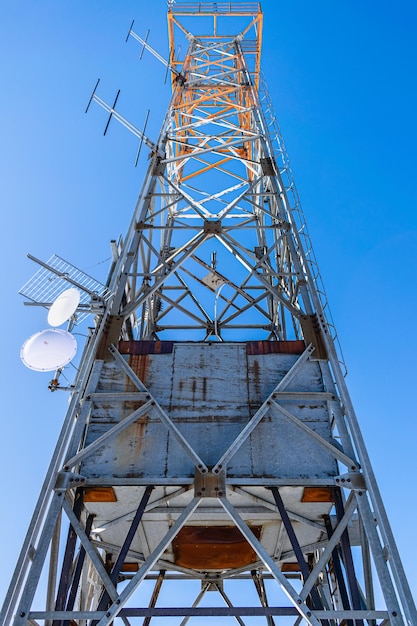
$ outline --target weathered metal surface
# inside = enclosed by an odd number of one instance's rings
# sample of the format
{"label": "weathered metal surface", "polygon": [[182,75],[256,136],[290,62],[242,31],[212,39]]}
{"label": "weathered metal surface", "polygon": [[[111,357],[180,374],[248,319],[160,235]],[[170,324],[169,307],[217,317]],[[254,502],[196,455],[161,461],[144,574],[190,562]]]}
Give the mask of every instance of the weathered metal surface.
{"label": "weathered metal surface", "polygon": [[[208,343],[204,344],[176,343],[169,352],[146,353],[146,347],[132,345],[132,355],[125,357],[151,394],[208,467],[215,465],[252,417],[299,358],[298,354],[279,353],[251,354],[244,343]],[[258,479],[263,477],[320,478],[338,475],[336,463],[328,452],[317,447],[315,441],[276,411],[270,409],[229,462],[227,469],[228,477]],[[171,479],[173,484],[180,479],[193,476],[195,467],[181,446],[154,412],[150,412],[125,429],[82,464],[82,474],[88,478],[127,478],[148,476]],[[284,408],[327,441],[331,441],[331,429],[326,396],[321,400],[319,395],[325,391],[317,361],[306,361],[286,387],[285,392],[298,392],[293,397],[290,393],[277,400]],[[115,362],[107,362],[103,368],[86,436],[86,446],[146,402],[133,400],[121,401],[119,396],[112,402],[108,393],[131,392],[136,390]],[[103,403],[99,399],[99,391],[107,394]]]}
{"label": "weathered metal surface", "polygon": [[[238,492],[227,488],[227,498],[248,526],[256,529],[256,535],[270,555],[280,563],[294,558],[292,546],[285,532],[281,530],[282,522],[269,490],[262,487],[252,487]],[[153,492],[150,503],[143,517],[141,525],[133,541],[128,554],[129,562],[141,562],[152,552],[193,497],[193,489],[176,497],[174,487],[158,487]],[[95,515],[95,532],[100,541],[99,545],[116,556],[130,527],[136,511],[136,507],[142,496],[144,488],[128,487],[116,487],[115,491],[117,496],[117,503],[86,502],[87,511]],[[283,487],[280,492],[303,551],[307,554],[322,545],[325,534],[323,515],[328,514],[332,507],[331,503],[302,503],[303,487]],[[197,569],[221,569],[240,566],[236,559],[233,565],[228,556],[221,563],[218,551],[213,552],[212,568],[208,564],[208,545],[212,543],[212,533],[203,529],[218,528],[231,528],[224,532],[226,542],[228,533],[233,533],[234,526],[216,499],[208,498],[197,509],[190,519],[187,527],[194,528],[205,543],[200,556],[196,550],[193,567]],[[188,548],[183,546],[187,554],[184,561],[173,543],[164,553],[162,563],[169,569],[175,564],[185,565],[187,559],[191,558]],[[242,550],[245,550],[245,559],[252,553],[242,539]]]}
{"label": "weathered metal surface", "polygon": [[[208,467],[214,466],[239,436],[242,442],[227,464],[227,485],[222,480],[218,483],[245,523],[254,528],[263,546],[280,563],[294,558],[293,548],[283,528],[272,496],[264,482],[285,479],[294,486],[281,487],[280,491],[301,546],[306,554],[320,546],[325,533],[323,518],[333,507],[331,492],[325,490],[326,498],[305,498],[305,485],[321,484],[324,479],[333,480],[339,473],[335,460],[329,452],[317,446],[316,441],[267,404],[269,396],[326,441],[330,442],[332,436],[328,402],[329,396],[324,387],[318,362],[299,358],[304,346],[298,341],[294,347],[285,341],[280,350],[264,350],[261,341],[248,347],[247,343],[177,343],[165,347],[161,341],[157,351],[147,342],[125,342],[121,347],[130,366],[156,402]],[[95,515],[96,533],[108,552],[117,554],[135,514],[135,503],[140,501],[144,487],[131,487],[129,480],[138,479],[157,485],[129,551],[129,562],[141,563],[155,548],[192,499],[195,490],[179,486],[190,484],[199,472],[179,442],[159,419],[157,411],[152,409],[84,460],[79,470],[91,486],[95,479],[114,485],[117,502],[87,502],[86,509]],[[204,499],[189,522],[190,534],[197,533],[205,547],[198,550],[181,537],[166,549],[162,560],[167,567],[182,566],[204,569],[239,567],[253,562],[255,554],[244,539],[239,539],[241,546],[227,539],[234,527],[214,493],[220,475],[207,474],[195,482],[195,489]],[[147,397],[132,395],[137,389],[115,360],[105,363],[96,393],[92,394],[92,410],[85,443],[86,447],[145,403]],[[223,528],[227,549],[222,560],[219,549],[212,539],[212,528]],[[265,414],[245,439],[241,432],[263,405]],[[271,396],[284,379],[287,383]],[[244,486],[230,488],[237,481]]]}
{"label": "weathered metal surface", "polygon": [[[155,616],[158,582],[145,609],[134,607],[137,601],[142,607],[148,581],[164,573],[202,584],[191,608],[167,608],[165,614],[191,616],[208,588],[217,588],[228,607],[207,609],[209,615],[267,615],[264,575],[275,580],[272,611],[315,626],[383,618],[393,626],[417,623],[417,617],[338,360],[334,330],[326,318],[327,305],[290,168],[267,94],[259,88],[262,15],[259,4],[215,3],[185,5],[177,11],[170,1],[168,16],[173,94],[157,144],[142,136],[152,153],[129,229],[115,250],[107,284],[112,297],[94,303],[95,322],[80,364],[67,416],[0,616],[1,624],[24,626],[35,621],[86,621],[104,626],[132,615]],[[256,570],[258,607],[234,607],[222,583],[229,577],[237,581],[247,568]],[[52,555],[45,612],[30,611],[50,549]],[[218,13],[238,18],[230,37],[219,34]],[[72,536],[63,559],[54,556],[65,540],[59,526],[61,512]],[[204,36],[177,20],[203,14]],[[114,583],[126,561],[133,576],[117,589]],[[186,31],[189,45],[185,58],[177,57],[176,32],[184,42]],[[90,97],[125,125],[127,121],[94,93]],[[283,574],[284,563],[296,563],[301,574]],[[387,611],[372,611],[382,590]],[[197,344],[159,341],[165,337],[201,341]],[[350,546],[353,538],[361,547],[354,559]],[[60,561],[62,583],[55,590]],[[128,337],[147,341],[119,343]],[[130,27],[129,34],[146,46]],[[250,19],[242,31],[242,16]],[[223,343],[232,339],[249,343]]]}

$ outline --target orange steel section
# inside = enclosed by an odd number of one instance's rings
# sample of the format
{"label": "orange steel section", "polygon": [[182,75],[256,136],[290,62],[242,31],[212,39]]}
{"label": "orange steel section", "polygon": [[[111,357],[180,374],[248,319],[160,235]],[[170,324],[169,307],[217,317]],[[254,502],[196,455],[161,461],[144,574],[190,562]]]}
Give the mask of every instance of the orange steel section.
{"label": "orange steel section", "polygon": [[189,174],[187,176],[181,177],[183,182],[201,174],[206,173],[212,169],[217,168],[218,166],[230,161],[232,157],[227,157],[215,163],[209,164],[208,164],[204,167],[194,172]]}
{"label": "orange steel section", "polygon": [[[170,65],[187,78],[187,73],[191,70],[202,75],[218,68],[219,72],[236,71],[248,67],[252,80],[252,86],[240,86],[236,99],[236,87],[223,82],[217,86],[213,84],[199,84],[197,88],[181,82],[176,75],[172,74],[172,88],[176,96],[173,103],[175,113],[176,139],[173,156],[177,159],[183,156],[197,158],[203,164],[202,168],[183,176],[185,161],[177,166],[176,176],[180,183],[213,169],[221,171],[219,167],[236,156],[244,159],[253,160],[253,142],[249,141],[232,149],[227,144],[234,140],[234,136],[230,135],[224,145],[219,147],[213,152],[224,157],[216,162],[207,161],[192,153],[205,148],[204,141],[186,126],[191,123],[196,110],[204,109],[208,114],[204,117],[208,121],[221,112],[235,111],[239,121],[239,128],[245,131],[251,131],[251,112],[242,110],[251,108],[258,93],[260,76],[260,64],[262,40],[262,11],[259,3],[217,3],[204,2],[200,3],[187,3],[171,6],[168,11],[169,59]],[[175,33],[177,28],[190,39],[217,41],[224,46],[225,41],[231,40],[240,33],[220,35],[218,31],[219,17],[225,22],[232,17],[246,17],[250,18],[241,35],[251,35],[249,50],[237,55],[233,45],[223,50],[231,56],[207,59],[199,58],[198,54],[193,57],[187,56],[183,62],[176,57]],[[190,32],[180,19],[185,17],[193,19],[192,24],[198,28],[199,24],[198,17],[212,17],[212,33],[205,22],[205,33]],[[187,143],[190,137],[194,137],[198,142],[192,145]],[[248,64],[242,57],[255,55]],[[253,174],[248,169],[248,178],[252,180]],[[209,109],[216,109],[215,113],[209,115]],[[236,131],[236,139],[241,135]]]}
{"label": "orange steel section", "polygon": [[86,488],[84,492],[84,502],[94,502],[92,503],[101,502],[117,502],[117,498],[113,488],[111,487],[92,487],[90,488]]}
{"label": "orange steel section", "polygon": [[[218,17],[224,18],[243,17],[252,17],[251,21],[241,33],[244,37],[252,28],[256,35],[256,41],[255,50],[247,53],[255,55],[254,69],[253,76],[255,89],[257,93],[259,87],[262,40],[263,15],[260,3],[238,3],[228,2],[224,3],[220,2],[215,3],[205,2],[200,3],[187,3],[171,6],[168,11],[169,63],[180,72],[183,62],[176,58],[175,49],[175,26],[187,36],[195,36],[201,39],[215,39],[220,40],[231,37],[231,35],[219,35],[217,32],[217,23]],[[192,33],[179,21],[181,17],[213,17],[213,32],[201,34]],[[172,81],[173,90],[176,85],[176,78],[174,75]]]}
{"label": "orange steel section", "polygon": [[329,487],[305,487],[302,498],[301,497],[301,502],[334,502],[334,496],[333,489]]}

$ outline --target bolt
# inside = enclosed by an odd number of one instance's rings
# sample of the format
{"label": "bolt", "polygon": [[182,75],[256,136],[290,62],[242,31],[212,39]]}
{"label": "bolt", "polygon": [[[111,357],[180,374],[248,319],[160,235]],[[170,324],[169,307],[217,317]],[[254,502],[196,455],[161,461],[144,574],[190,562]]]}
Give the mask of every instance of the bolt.
{"label": "bolt", "polygon": [[20,615],[20,617],[25,617],[26,613],[25,612],[21,612]]}
{"label": "bolt", "polygon": [[206,491],[206,489],[207,488],[203,487],[201,489],[202,492]]}
{"label": "bolt", "polygon": [[361,492],[360,490],[358,493],[359,496],[362,496],[363,494],[362,490]]}
{"label": "bolt", "polygon": [[393,617],[396,617],[397,616],[397,612],[395,611],[393,611],[392,614]]}
{"label": "bolt", "polygon": [[197,491],[197,496],[201,496],[202,494],[200,490],[198,493]]}
{"label": "bolt", "polygon": [[223,496],[223,492],[221,491],[219,491],[218,494],[221,498]]}
{"label": "bolt", "polygon": [[109,618],[111,615],[110,611],[109,613],[108,611],[106,614],[106,618],[107,616]]}

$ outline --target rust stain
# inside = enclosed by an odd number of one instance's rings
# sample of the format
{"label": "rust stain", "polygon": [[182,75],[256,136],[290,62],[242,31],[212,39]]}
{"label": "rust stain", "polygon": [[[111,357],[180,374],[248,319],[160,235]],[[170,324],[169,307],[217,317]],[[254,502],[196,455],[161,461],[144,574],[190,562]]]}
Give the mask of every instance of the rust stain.
{"label": "rust stain", "polygon": [[333,489],[330,487],[305,487],[302,498],[301,497],[301,502],[334,502],[334,498]]}
{"label": "rust stain", "polygon": [[143,448],[145,440],[148,422],[147,415],[140,418],[119,435],[116,442],[115,453],[116,465],[123,469],[123,475],[130,477],[135,477],[138,473],[138,468],[141,464],[141,457],[143,453]]}
{"label": "rust stain", "polygon": [[246,343],[247,355],[271,354],[275,353],[300,354],[305,350],[305,342],[301,340],[296,340],[292,341],[251,341]]}
{"label": "rust stain", "polygon": [[256,394],[259,396],[260,392],[260,369],[259,362],[255,359],[253,365],[254,381]]}
{"label": "rust stain", "polygon": [[122,354],[138,355],[157,354],[163,354],[172,353],[174,344],[172,341],[119,341],[119,352]]}
{"label": "rust stain", "polygon": [[[149,354],[142,354],[140,355],[130,355],[129,363],[133,370],[144,384],[146,385],[147,375],[149,367]],[[136,390],[134,386],[132,387]]]}
{"label": "rust stain", "polygon": [[[206,569],[217,570],[241,567],[251,564],[257,560],[257,555],[250,545],[236,527],[218,526],[184,526],[172,542],[176,564],[182,566],[202,570]],[[250,527],[256,538],[260,538],[262,526]]]}

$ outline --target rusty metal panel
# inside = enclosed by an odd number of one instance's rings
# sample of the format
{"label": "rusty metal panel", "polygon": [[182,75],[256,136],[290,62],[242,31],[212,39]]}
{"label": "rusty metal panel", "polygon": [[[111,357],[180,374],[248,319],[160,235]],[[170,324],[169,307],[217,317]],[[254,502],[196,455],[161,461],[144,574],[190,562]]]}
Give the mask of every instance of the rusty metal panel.
{"label": "rusty metal panel", "polygon": [[[241,431],[249,419],[247,375],[247,362],[245,344],[230,344],[226,345],[212,344],[178,344],[175,348],[169,413],[198,454],[208,466],[214,465]],[[175,474],[181,471],[183,453],[176,454],[178,444],[171,439],[169,443],[169,470]]]}
{"label": "rusty metal panel", "polygon": [[[174,540],[173,545],[175,563],[180,566],[202,570],[215,570],[248,566],[258,560],[257,555],[235,526],[184,526]],[[259,540],[262,526],[252,527],[251,530]]]}
{"label": "rusty metal panel", "polygon": [[[88,477],[104,478],[108,476],[123,478],[150,476],[160,477],[166,474],[166,455],[168,433],[166,428],[157,417],[145,414],[102,447],[81,465],[83,474]],[[170,385],[165,381],[172,367],[172,354],[158,354],[154,360],[147,354],[125,357],[131,361],[131,366],[164,407],[168,406]],[[95,400],[90,422],[87,432],[85,446],[93,442],[145,403],[142,401],[127,401],[106,399],[102,402]],[[106,362],[104,367],[97,391],[119,393],[137,391],[133,384],[114,362]]]}
{"label": "rusty metal panel", "polygon": [[[267,476],[272,478],[276,476],[291,478],[322,478],[326,476],[335,476],[337,472],[335,460],[329,453],[319,448],[313,440],[280,415],[275,414],[261,422],[251,438],[252,459],[254,476]],[[326,406],[315,404],[311,405],[286,407],[297,417],[325,439],[328,440],[330,435],[330,429],[327,417]],[[237,475],[240,470],[238,463],[241,457],[236,457],[236,466],[229,468],[228,475]]]}
{"label": "rusty metal panel", "polygon": [[174,342],[172,341],[147,341],[119,341],[119,350],[121,354],[145,355],[146,354],[155,354],[172,353]]}
{"label": "rusty metal panel", "polygon": [[[249,348],[247,343],[176,343],[153,350],[144,342],[138,347],[127,341],[129,354],[124,357],[157,402],[208,467],[215,465],[261,406],[299,358],[299,344],[292,349],[284,345],[283,352]],[[286,477],[293,479],[309,477],[321,478],[337,475],[336,462],[329,452],[317,446],[316,442],[276,410],[270,410],[229,461],[227,472],[229,478],[252,479]],[[195,468],[192,461],[178,441],[154,413],[146,413],[83,462],[82,472],[88,478],[109,476],[119,478],[145,477],[175,482],[193,477]],[[327,441],[331,441],[331,423],[326,399],[321,399],[320,394],[325,391],[318,362],[306,360],[285,388],[286,392],[296,392],[293,399],[290,393],[276,402]],[[104,364],[97,392],[107,393],[105,399],[95,398],[85,444],[93,442],[144,404],[145,400],[122,400],[115,396],[113,401],[108,392],[116,394],[138,391],[114,361]],[[315,391],[314,400],[307,396]]]}
{"label": "rusty metal panel", "polygon": [[254,355],[274,353],[279,353],[300,354],[305,350],[306,346],[305,342],[303,340],[287,341],[270,341],[261,340],[257,341],[250,341],[246,343],[247,355]]}

